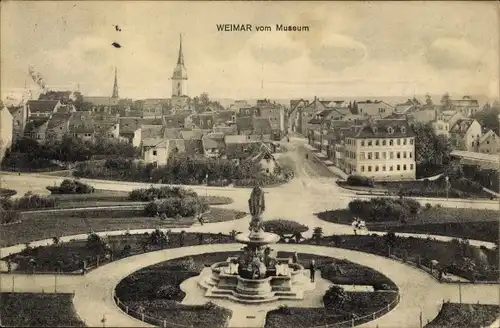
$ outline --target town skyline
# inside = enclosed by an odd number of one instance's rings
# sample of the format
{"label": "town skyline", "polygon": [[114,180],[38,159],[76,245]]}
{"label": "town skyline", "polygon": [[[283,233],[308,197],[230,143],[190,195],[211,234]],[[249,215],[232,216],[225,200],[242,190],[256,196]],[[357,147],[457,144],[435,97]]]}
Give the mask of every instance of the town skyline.
{"label": "town skyline", "polygon": [[[498,30],[488,26],[498,26],[495,3],[406,3],[402,4],[374,3],[316,3],[307,6],[302,3],[289,3],[285,6],[275,3],[237,3],[231,11],[225,3],[144,3],[84,2],[44,3],[2,2],[2,100],[9,93],[23,91],[25,80],[29,82],[28,65],[34,65],[51,90],[74,89],[80,84],[80,91],[87,95],[109,96],[112,91],[114,67],[117,66],[121,97],[132,99],[170,97],[170,76],[176,62],[179,33],[183,35],[184,54],[189,80],[188,96],[194,96],[206,91],[211,97],[236,99],[277,98],[282,99],[320,96],[331,97],[354,97],[407,96],[431,94],[483,95],[491,99],[498,99]],[[215,25],[235,22],[274,25],[279,23],[310,26],[310,32],[218,32]],[[50,10],[59,13],[55,23],[48,17]],[[111,42],[121,43],[122,49],[112,48]],[[479,14],[481,21],[470,24]],[[114,24],[119,24],[121,32],[115,31]],[[282,19],[275,15],[278,11],[283,12]]]}

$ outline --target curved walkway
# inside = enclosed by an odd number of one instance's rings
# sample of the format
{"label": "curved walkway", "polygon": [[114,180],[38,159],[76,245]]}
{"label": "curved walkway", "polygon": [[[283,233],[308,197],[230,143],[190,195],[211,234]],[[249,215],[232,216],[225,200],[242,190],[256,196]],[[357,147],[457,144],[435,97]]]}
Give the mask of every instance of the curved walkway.
{"label": "curved walkway", "polygon": [[[117,307],[113,299],[113,292],[115,287],[123,278],[140,269],[161,262],[180,257],[210,252],[236,251],[241,248],[241,244],[217,244],[185,247],[158,251],[130,257],[113,262],[92,271],[85,276],[68,276],[60,277],[61,283],[57,290],[75,292],[74,305],[79,316],[89,326],[102,326],[101,319],[105,316],[107,326],[120,327],[149,327],[150,325],[129,316]],[[400,290],[401,299],[399,305],[388,314],[361,326],[368,327],[419,327],[420,312],[424,321],[431,320],[438,314],[443,300],[458,302],[459,298],[458,288],[454,285],[442,284],[437,282],[424,272],[401,263],[376,255],[350,250],[310,245],[293,245],[293,249],[299,252],[339,258],[345,258],[353,262],[370,267],[382,273],[395,282]],[[462,302],[497,304],[498,300],[498,292],[489,285],[462,285],[461,290]],[[40,291],[40,286],[44,286],[46,291],[50,291],[50,285],[55,276],[37,275],[15,275],[17,280],[23,291]],[[10,275],[1,275],[1,291],[10,291]],[[290,250],[291,245],[283,244],[272,245],[277,251]],[[233,313],[233,315],[243,315],[243,313]]]}

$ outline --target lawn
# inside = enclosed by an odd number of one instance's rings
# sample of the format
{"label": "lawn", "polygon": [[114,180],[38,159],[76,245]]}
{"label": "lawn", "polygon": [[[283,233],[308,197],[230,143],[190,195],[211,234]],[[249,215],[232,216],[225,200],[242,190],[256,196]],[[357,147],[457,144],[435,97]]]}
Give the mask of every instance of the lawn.
{"label": "lawn", "polygon": [[[385,256],[391,255],[409,262],[429,268],[431,260],[437,260],[441,266],[446,268],[449,273],[471,280],[484,281],[495,281],[499,279],[498,262],[498,249],[492,250],[461,244],[457,241],[445,242],[435,240],[430,238],[426,239],[407,237],[395,237],[392,241],[385,236],[371,235],[335,235],[322,238],[319,243],[323,245],[355,250]],[[316,243],[311,240],[307,240],[302,243]],[[471,262],[475,264],[472,267],[466,264]],[[437,270],[433,270],[433,274],[437,277]]]}
{"label": "lawn", "polygon": [[[405,224],[399,221],[373,222],[366,222],[366,225],[369,230],[382,231],[411,232],[415,233],[432,234],[456,237],[494,242],[498,242],[498,211],[460,208],[446,208],[435,207],[431,208],[422,208],[415,218],[409,218]],[[350,225],[354,219],[354,215],[347,209],[327,211],[316,214],[319,219],[330,222]]]}
{"label": "lawn", "polygon": [[[372,320],[371,314],[384,308],[395,301],[397,297],[397,293],[393,292],[345,292],[351,299],[344,305],[343,309],[333,308],[281,308],[267,312],[265,328],[286,328],[290,327],[299,328],[305,328],[330,325],[337,327],[351,327],[351,319],[366,316],[370,316],[359,322],[367,322]],[[334,325],[344,322],[344,325]]]}
{"label": "lawn", "polygon": [[73,294],[47,294],[25,293],[0,293],[0,310],[3,327],[15,326],[20,327],[83,327],[85,326],[75,312],[72,302]]}
{"label": "lawn", "polygon": [[[130,229],[148,229],[161,228],[188,227],[197,222],[194,218],[190,217],[186,218],[161,220],[160,218],[150,217],[145,217],[143,211],[138,209],[134,210],[125,209],[119,210],[109,210],[70,211],[52,212],[39,213],[33,212],[23,214],[21,223],[3,226],[0,230],[0,246],[5,246],[29,242],[42,239],[49,239],[55,236],[62,236],[87,233],[93,230],[98,232],[103,231]],[[242,218],[245,214],[244,212],[221,208],[214,207],[204,216],[205,222],[222,222]]]}
{"label": "lawn", "polygon": [[490,326],[496,319],[500,317],[500,306],[494,305],[468,304],[445,303],[437,317],[431,322],[424,327],[429,328],[478,328]]}

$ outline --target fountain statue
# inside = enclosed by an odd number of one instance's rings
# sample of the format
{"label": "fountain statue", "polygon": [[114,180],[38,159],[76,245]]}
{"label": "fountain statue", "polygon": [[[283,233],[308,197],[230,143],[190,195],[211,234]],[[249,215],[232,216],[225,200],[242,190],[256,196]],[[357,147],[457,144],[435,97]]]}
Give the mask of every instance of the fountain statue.
{"label": "fountain statue", "polygon": [[200,275],[199,285],[207,289],[205,296],[210,297],[224,297],[243,302],[264,302],[282,299],[302,299],[304,290],[312,286],[304,273],[304,267],[297,263],[291,263],[290,258],[276,258],[271,255],[272,249],[268,246],[278,242],[280,238],[277,234],[263,231],[263,220],[262,216],[265,210],[265,204],[264,191],[257,185],[252,191],[248,203],[251,219],[249,226],[249,233],[241,233],[235,236],[236,241],[245,245],[238,256],[229,258],[226,262],[215,263],[208,269],[210,273]]}

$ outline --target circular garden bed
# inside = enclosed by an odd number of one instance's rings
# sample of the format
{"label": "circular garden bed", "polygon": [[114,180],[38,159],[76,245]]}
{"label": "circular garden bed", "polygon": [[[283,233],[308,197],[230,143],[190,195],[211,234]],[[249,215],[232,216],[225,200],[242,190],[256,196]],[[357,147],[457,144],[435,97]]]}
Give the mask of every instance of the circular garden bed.
{"label": "circular garden bed", "polygon": [[[233,314],[230,310],[220,307],[210,302],[204,305],[187,305],[179,303],[184,299],[185,294],[180,288],[181,283],[185,280],[198,275],[206,267],[216,262],[226,261],[229,256],[235,256],[237,252],[220,252],[184,257],[160,263],[137,271],[122,280],[116,287],[115,292],[121,308],[126,308],[129,314],[140,319],[144,313],[145,321],[155,324],[162,322],[185,326],[225,327]],[[362,285],[373,286],[374,292],[342,292],[347,297],[342,305],[330,306],[318,308],[289,308],[285,311],[281,308],[268,313],[266,327],[305,327],[342,322],[381,310],[387,309],[388,305],[397,303],[398,287],[388,278],[382,274],[370,268],[344,260],[321,256],[298,253],[299,263],[307,267],[311,259],[315,259],[323,278],[337,284],[348,285]],[[278,257],[287,257],[293,254],[288,252],[279,252]]]}

